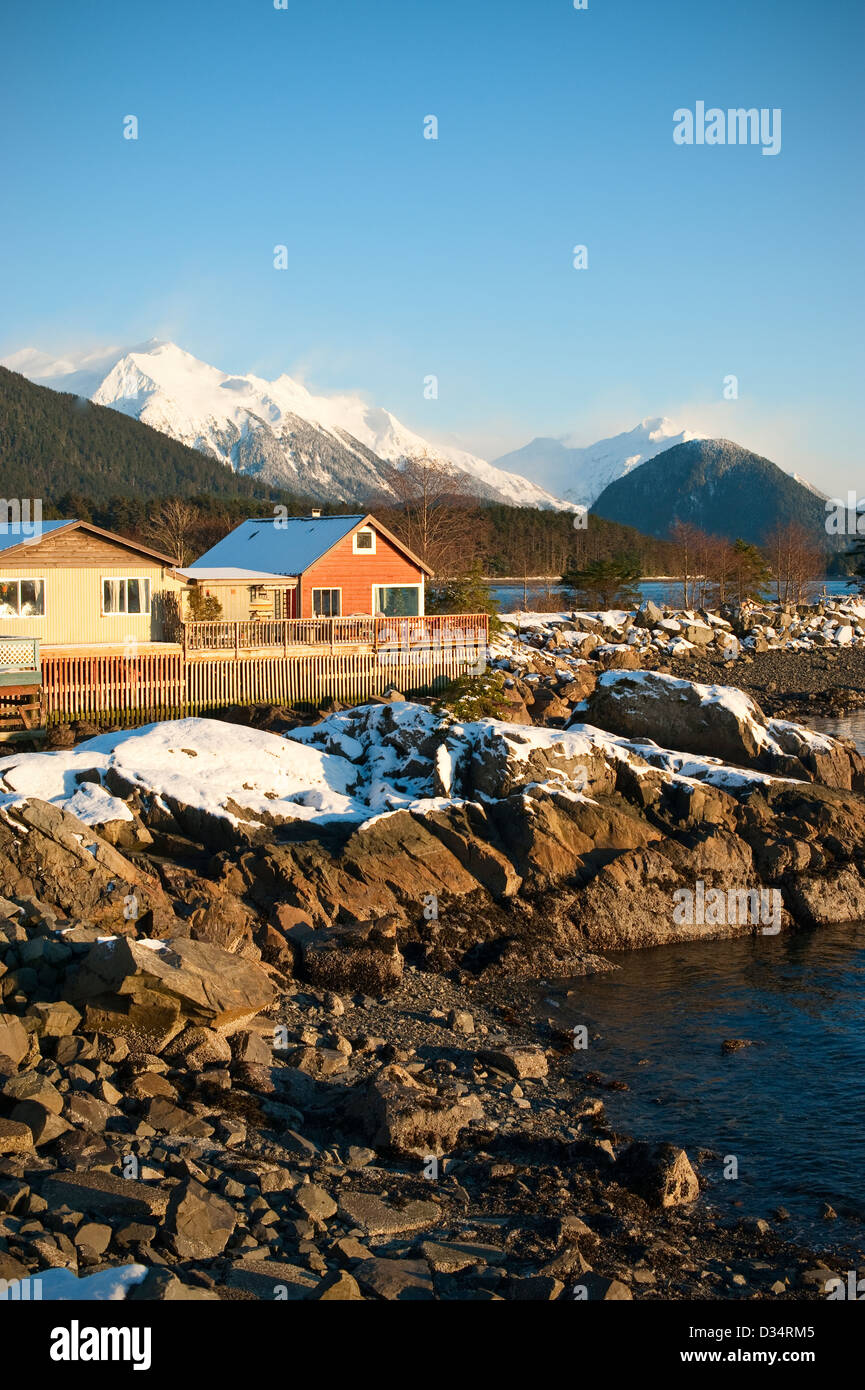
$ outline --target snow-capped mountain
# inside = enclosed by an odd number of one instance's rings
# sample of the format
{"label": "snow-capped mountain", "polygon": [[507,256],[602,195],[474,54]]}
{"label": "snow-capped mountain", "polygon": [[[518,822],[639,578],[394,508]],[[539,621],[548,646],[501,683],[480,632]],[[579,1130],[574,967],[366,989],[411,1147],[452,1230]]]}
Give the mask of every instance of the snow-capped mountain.
{"label": "snow-capped mountain", "polygon": [[634,468],[677,444],[704,437],[686,429],[682,429],[665,417],[643,419],[634,429],[586,446],[579,446],[572,435],[536,438],[522,448],[505,455],[495,461],[495,466],[508,470],[516,468],[527,473],[558,496],[583,506],[590,506],[610,483],[630,472]]}
{"label": "snow-capped mountain", "polygon": [[357,395],[316,396],[286,374],[271,381],[252,375],[232,376],[200,360],[170,342],[153,340],[136,347],[55,360],[33,348],[22,349],[2,363],[41,385],[81,395],[133,417],[183,443],[219,459],[239,473],[259,475],[266,482],[322,500],[364,501],[393,495],[389,467],[425,455],[444,460],[469,477],[469,492],[485,499],[541,508],[573,509],[529,480],[458,449],[433,444],[406,428],[386,409],[371,406]]}

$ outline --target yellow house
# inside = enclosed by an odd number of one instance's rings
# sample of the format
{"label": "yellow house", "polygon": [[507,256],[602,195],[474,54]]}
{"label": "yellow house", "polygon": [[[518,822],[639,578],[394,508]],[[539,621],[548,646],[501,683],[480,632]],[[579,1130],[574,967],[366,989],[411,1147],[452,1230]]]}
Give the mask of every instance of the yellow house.
{"label": "yellow house", "polygon": [[176,641],[185,581],[177,572],[175,559],[86,522],[74,520],[42,521],[33,536],[21,537],[20,528],[0,522],[0,638],[39,638],[43,649],[55,647],[112,647]]}

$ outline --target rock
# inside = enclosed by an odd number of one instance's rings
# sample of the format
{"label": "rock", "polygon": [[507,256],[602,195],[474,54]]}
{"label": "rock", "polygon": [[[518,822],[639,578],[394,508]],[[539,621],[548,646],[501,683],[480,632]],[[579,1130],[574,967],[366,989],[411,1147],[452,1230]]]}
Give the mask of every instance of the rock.
{"label": "rock", "polygon": [[538,1275],[513,1278],[508,1282],[508,1293],[511,1299],[519,1301],[551,1301],[559,1298],[565,1287],[563,1282],[557,1278],[550,1275]]}
{"label": "rock", "polygon": [[357,1282],[350,1274],[344,1271],[340,1271],[332,1274],[323,1280],[316,1294],[316,1299],[324,1301],[362,1301],[363,1297]]}
{"label": "rock", "polygon": [[184,1064],[190,1071],[197,1072],[208,1066],[230,1063],[233,1059],[232,1047],[224,1035],[212,1029],[199,1026],[189,1026],[163,1050],[166,1056],[182,1058]]}
{"label": "rock", "polygon": [[445,1097],[420,1084],[400,1065],[391,1065],[384,1068],[373,1078],[356,1110],[374,1147],[390,1149],[398,1153],[421,1156],[441,1156],[454,1150],[461,1134],[471,1120],[481,1118],[483,1112],[476,1097]]}
{"label": "rock", "polygon": [[54,1085],[41,1072],[27,1071],[13,1076],[2,1085],[2,1094],[9,1099],[20,1102],[35,1101],[54,1114],[59,1115],[63,1110],[64,1098]]}
{"label": "rock", "polygon": [[85,1222],[76,1230],[73,1243],[84,1253],[94,1256],[98,1256],[104,1253],[111,1241],[113,1233],[111,1226],[105,1224],[90,1222]]}
{"label": "rock", "polygon": [[27,1011],[28,1016],[36,1019],[36,1032],[42,1038],[61,1038],[73,1034],[81,1021],[81,1014],[67,1001],[61,1000],[53,1003],[35,1003],[30,1005]]}
{"label": "rock", "polygon": [[165,892],[156,878],[144,873],[75,816],[50,803],[32,798],[0,811],[0,893],[16,897],[19,883],[26,880],[30,886],[25,892],[33,894],[59,916],[80,920],[84,918],[104,931],[128,931],[131,925],[124,915],[126,898],[134,894],[139,911],[137,926],[151,934],[168,935],[178,923]]}
{"label": "rock", "polygon": [[593,1271],[588,1271],[580,1276],[579,1280],[572,1293],[572,1297],[588,1301],[621,1301],[632,1300],[633,1296],[629,1288],[619,1280],[608,1278]]}
{"label": "rock", "polygon": [[273,986],[261,967],[209,943],[179,938],[166,940],[155,947],[124,937],[94,945],[85,959],[72,990],[74,999],[85,1003],[89,1027],[92,1013],[100,1031],[164,1035],[167,1029],[174,1037],[186,1020],[230,1035],[273,1002]]}
{"label": "rock", "polygon": [[219,1294],[213,1290],[183,1283],[179,1277],[166,1267],[152,1266],[142,1281],[131,1288],[127,1295],[127,1301],[220,1301]]}
{"label": "rock", "polygon": [[29,1125],[19,1121],[0,1117],[0,1155],[30,1152],[33,1147],[33,1134]]}
{"label": "rock", "polygon": [[142,1219],[153,1217],[161,1218],[167,1209],[169,1197],[168,1191],[136,1180],[119,1178],[109,1173],[95,1171],[51,1176],[44,1181],[41,1190],[51,1206],[57,1207],[67,1205],[73,1210]]}
{"label": "rock", "polygon": [[452,1030],[463,1034],[467,1036],[474,1034],[475,1030],[474,1020],[472,1014],[466,1011],[450,1010],[447,1020],[447,1026]]}
{"label": "rock", "polygon": [[851,865],[817,877],[797,876],[783,886],[784,902],[798,922],[807,927],[818,927],[835,923],[861,921],[865,916],[865,878]]}
{"label": "rock", "polygon": [[315,1221],[324,1223],[337,1213],[337,1204],[325,1190],[316,1184],[309,1183],[302,1185],[294,1191],[294,1199],[298,1207],[308,1216]]}
{"label": "rock", "polygon": [[208,1191],[202,1184],[192,1179],[186,1183],[172,1189],[165,1214],[164,1228],[171,1249],[180,1259],[206,1260],[221,1253],[233,1233],[237,1220],[234,1210],[225,1200]]}
{"label": "rock", "polygon": [[27,1032],[16,1016],[0,1012],[0,1057],[8,1057],[17,1066],[26,1058],[30,1049],[30,1044]]}
{"label": "rock", "polygon": [[485,1065],[504,1071],[520,1080],[545,1077],[548,1073],[547,1057],[539,1047],[509,1047],[502,1049],[480,1050],[477,1057]]}
{"label": "rock", "polygon": [[282,1261],[249,1257],[235,1263],[231,1268],[225,1281],[229,1287],[244,1289],[259,1298],[286,1301],[309,1298],[318,1287],[319,1281],[306,1270]]}
{"label": "rock", "polygon": [[441,1213],[437,1204],[426,1201],[411,1201],[401,1208],[392,1207],[374,1194],[347,1191],[339,1194],[339,1213],[343,1219],[370,1236],[385,1235],[393,1236],[421,1229],[439,1221]]}
{"label": "rock", "polygon": [[51,1109],[36,1101],[25,1100],[20,1102],[14,1107],[11,1117],[13,1121],[27,1125],[31,1131],[34,1143],[39,1146],[51,1143],[69,1130],[72,1126]]}
{"label": "rock", "polygon": [[253,1065],[270,1066],[273,1061],[272,1033],[267,1039],[258,1032],[240,1031],[233,1034],[231,1038],[231,1050],[235,1061],[248,1063]]}
{"label": "rock", "polygon": [[401,981],[404,961],[396,940],[396,918],[387,917],[375,922],[369,922],[355,927],[313,931],[301,926],[293,929],[291,939],[300,946],[302,977],[319,988],[345,993],[361,992],[377,998],[393,990]]}
{"label": "rock", "polygon": [[634,673],[604,672],[593,695],[587,700],[585,710],[588,719],[615,734],[637,738],[650,738],[664,747],[718,758],[736,765],[758,769],[781,776],[800,777],[848,789],[865,776],[865,760],[848,746],[831,739],[819,739],[793,723],[769,720],[751,697],[734,687],[709,686],[646,670]]}
{"label": "rock", "polygon": [[670,1143],[655,1144],[639,1142],[631,1144],[620,1156],[615,1174],[641,1194],[650,1204],[664,1208],[688,1204],[699,1197],[699,1185],[697,1177],[684,1150]]}
{"label": "rock", "polygon": [[395,1259],[377,1257],[360,1261],[355,1267],[354,1273],[360,1287],[388,1301],[405,1301],[432,1300],[434,1296],[433,1282],[427,1262],[421,1260]]}

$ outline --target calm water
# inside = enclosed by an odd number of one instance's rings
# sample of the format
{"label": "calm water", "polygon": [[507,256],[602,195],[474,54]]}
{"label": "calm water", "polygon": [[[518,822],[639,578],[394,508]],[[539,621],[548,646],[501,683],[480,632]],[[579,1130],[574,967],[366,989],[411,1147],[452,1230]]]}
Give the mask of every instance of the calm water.
{"label": "calm water", "polygon": [[807,723],[809,727],[832,736],[852,739],[856,744],[860,752],[865,753],[865,709],[861,709],[841,718],[820,718],[816,717],[808,719]]}
{"label": "calm water", "polygon": [[[642,597],[662,606],[681,606],[681,586],[674,581],[657,580],[643,582],[638,586]],[[524,605],[524,585],[520,584],[491,584],[491,590],[502,612],[515,611]],[[851,592],[844,580],[833,579],[819,582],[815,587],[815,592],[821,592],[824,588],[830,595],[849,596]],[[528,603],[530,609],[534,600],[547,594],[547,587],[541,582],[536,581],[528,583]],[[561,592],[557,585],[552,585],[551,592],[556,595]],[[562,594],[562,607],[566,606]]]}
{"label": "calm water", "polygon": [[[827,1243],[865,1253],[865,925],[845,926],[812,932],[610,954],[618,972],[556,984],[544,997],[560,1004],[549,1012],[568,1026],[582,1022],[597,1037],[583,1055],[586,1070],[629,1081],[630,1092],[603,1092],[609,1119],[626,1131],[648,1139],[674,1139],[693,1152],[700,1148],[739,1157],[739,1179],[725,1181],[720,1160],[709,1161],[704,1170],[713,1182],[706,1200],[730,1214],[770,1217],[776,1205],[786,1206],[792,1218],[782,1229],[815,1247]],[[865,753],[865,709],[842,718],[809,720],[810,727],[853,739]],[[732,1038],[749,1039],[754,1045],[725,1057],[720,1042]],[[819,1214],[824,1200],[838,1212],[838,1221],[825,1222]]]}
{"label": "calm water", "polygon": [[[713,1182],[705,1200],[731,1216],[770,1217],[779,1204],[791,1213],[783,1233],[816,1246],[833,1245],[865,1250],[865,925],[735,941],[665,947],[610,955],[619,971],[569,982],[554,981],[544,990],[545,1011],[569,1027],[582,1022],[589,1028],[590,1047],[579,1055],[579,1068],[628,1081],[629,1092],[602,1091],[610,1121],[622,1130],[650,1140],[674,1139],[692,1153],[703,1147],[719,1155],[702,1169]],[[723,1039],[749,1039],[754,1045],[726,1056],[720,1052]],[[738,1157],[739,1178],[733,1181],[723,1179],[723,1157]],[[822,1202],[830,1202],[840,1219],[826,1222],[820,1216]]]}

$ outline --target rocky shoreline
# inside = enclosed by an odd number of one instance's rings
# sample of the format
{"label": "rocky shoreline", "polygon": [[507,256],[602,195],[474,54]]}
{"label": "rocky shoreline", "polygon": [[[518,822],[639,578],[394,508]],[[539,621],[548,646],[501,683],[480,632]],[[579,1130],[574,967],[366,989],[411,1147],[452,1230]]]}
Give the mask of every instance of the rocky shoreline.
{"label": "rocky shoreline", "polygon": [[[631,1139],[606,1120],[603,1093],[628,1081],[589,1073],[572,1036],[541,1015],[534,993],[540,980],[610,970],[609,951],[865,920],[865,761],[852,746],[771,716],[739,689],[629,665],[603,641],[569,658],[546,644],[569,645],[567,627],[552,637],[503,643],[493,661],[505,720],[464,720],[440,707],[394,699],[302,723],[289,712],[270,711],[265,729],[190,718],[0,762],[0,1279],[45,1283],[118,1279],[128,1299],[390,1299],[826,1299],[827,1281],[851,1268],[848,1249],[817,1253],[785,1241],[783,1212],[743,1222],[712,1211],[709,1156]],[[721,909],[713,918],[676,915],[676,895],[699,884]],[[775,894],[772,918],[752,914],[758,893]]]}

